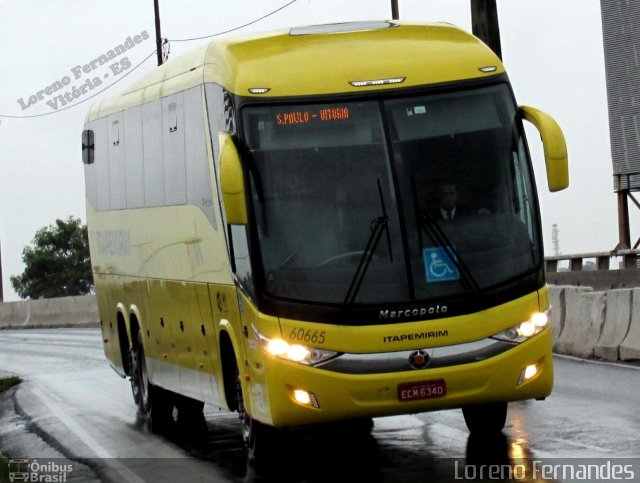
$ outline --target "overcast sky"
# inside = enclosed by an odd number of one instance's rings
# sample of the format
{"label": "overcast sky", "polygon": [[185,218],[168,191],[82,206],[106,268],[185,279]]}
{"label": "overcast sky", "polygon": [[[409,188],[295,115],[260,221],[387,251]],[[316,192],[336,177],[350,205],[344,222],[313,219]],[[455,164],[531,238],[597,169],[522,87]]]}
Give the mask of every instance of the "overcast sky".
{"label": "overcast sky", "polygon": [[[152,1],[111,0],[107,2],[19,0],[2,0],[0,8],[0,115],[22,116],[53,113],[42,117],[15,119],[0,116],[0,240],[5,300],[17,300],[9,282],[9,275],[22,273],[21,253],[37,229],[72,215],[86,221],[83,170],[80,155],[80,135],[88,106],[105,96],[116,94],[143,73],[156,67],[155,55],[124,79],[129,70],[119,73],[100,67],[75,79],[74,68],[89,62],[128,39],[146,31],[149,36],[125,52],[133,67],[155,50]],[[540,196],[546,254],[552,254],[552,224],[558,223],[561,254],[611,250],[618,242],[616,199],[613,190],[600,10],[599,1],[580,2],[565,0],[498,0],[503,58],[519,103],[538,107],[555,117],[565,132],[569,150],[571,186],[562,193],[548,193],[538,134],[528,128]],[[191,38],[224,31],[253,21],[285,5],[291,0],[238,0],[231,2],[208,0],[160,1],[162,33],[168,39]],[[390,0],[298,0],[273,15],[237,32],[244,33],[296,25],[391,18]],[[471,31],[469,0],[400,0],[400,19],[408,21],[446,21]],[[101,85],[82,93],[65,106],[55,95],[37,94],[66,76],[78,88],[88,80],[100,79]],[[171,58],[207,41],[171,42]],[[632,206],[632,239],[640,222]],[[88,97],[115,81],[120,83],[88,101]],[[64,107],[86,100],[83,104],[63,111]]]}

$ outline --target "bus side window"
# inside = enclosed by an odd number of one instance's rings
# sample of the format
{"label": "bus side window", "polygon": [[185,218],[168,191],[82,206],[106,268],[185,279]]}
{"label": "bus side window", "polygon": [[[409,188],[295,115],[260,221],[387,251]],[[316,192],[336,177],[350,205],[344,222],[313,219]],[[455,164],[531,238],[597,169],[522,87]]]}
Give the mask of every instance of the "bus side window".
{"label": "bus side window", "polygon": [[142,112],[142,106],[138,106],[126,110],[124,114],[124,124],[126,127],[126,135],[124,139],[125,165],[126,208],[143,208],[145,204],[144,179],[145,179],[144,164]]}
{"label": "bus side window", "polygon": [[119,120],[114,120],[112,123],[112,145],[115,146],[119,146],[120,144],[120,125]]}
{"label": "bus side window", "polygon": [[109,185],[109,204],[107,209],[111,210],[126,209],[126,189],[125,142],[127,136],[123,113],[117,113],[108,116],[109,130],[108,157],[109,169],[108,167]]}
{"label": "bus side window", "polygon": [[162,108],[160,100],[142,104],[142,135],[143,155],[144,187],[145,207],[163,206],[165,197],[164,192],[164,160],[165,154],[163,149]]}
{"label": "bus side window", "polygon": [[182,127],[184,116],[184,92],[179,92],[163,99],[162,104],[164,126],[162,139],[164,155],[164,165],[163,169],[164,177],[164,206],[186,205],[187,200],[185,143],[185,133]]}
{"label": "bus side window", "polygon": [[168,105],[168,122],[169,132],[173,133],[178,130],[178,124],[176,104],[177,103],[173,102]]}

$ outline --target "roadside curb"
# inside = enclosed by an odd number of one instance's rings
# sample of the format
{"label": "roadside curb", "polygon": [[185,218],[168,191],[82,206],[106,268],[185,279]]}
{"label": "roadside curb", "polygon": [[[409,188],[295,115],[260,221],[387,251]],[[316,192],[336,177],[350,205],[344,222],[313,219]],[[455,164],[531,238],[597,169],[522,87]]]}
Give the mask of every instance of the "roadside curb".
{"label": "roadside curb", "polygon": [[[43,464],[47,461],[65,462],[73,465],[73,472],[72,479],[79,481],[97,482],[101,481],[90,467],[81,462],[61,453],[56,447],[48,434],[41,430],[36,423],[29,420],[20,408],[17,399],[17,395],[20,390],[20,385],[17,385],[0,394],[0,455],[10,460],[10,458],[36,460]],[[37,457],[26,457],[38,453]]]}

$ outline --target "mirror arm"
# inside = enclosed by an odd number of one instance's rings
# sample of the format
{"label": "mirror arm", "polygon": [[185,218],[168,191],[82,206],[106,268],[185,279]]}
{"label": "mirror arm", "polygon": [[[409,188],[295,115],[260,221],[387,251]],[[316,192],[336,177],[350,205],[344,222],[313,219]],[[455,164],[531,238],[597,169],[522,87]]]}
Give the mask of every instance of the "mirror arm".
{"label": "mirror arm", "polygon": [[237,147],[234,142],[233,137],[230,133],[219,132],[219,145],[220,149],[219,162],[220,184],[225,212],[228,224],[233,225],[243,225],[247,224],[247,206],[246,202],[244,174]]}
{"label": "mirror arm", "polygon": [[539,132],[543,143],[548,185],[550,192],[559,191],[565,189],[569,184],[568,161],[568,155],[566,143],[564,135],[561,129],[555,120],[547,114],[535,108],[528,106],[520,106],[519,111],[522,118],[535,126]]}

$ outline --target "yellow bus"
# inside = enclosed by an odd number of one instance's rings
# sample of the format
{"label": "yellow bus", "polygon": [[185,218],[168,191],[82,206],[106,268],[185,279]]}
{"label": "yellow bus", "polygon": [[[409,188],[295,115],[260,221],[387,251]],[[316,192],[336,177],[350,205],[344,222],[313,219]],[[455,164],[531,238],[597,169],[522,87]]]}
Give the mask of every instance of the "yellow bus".
{"label": "yellow bus", "polygon": [[450,25],[379,21],[311,26],[234,39],[215,40],[152,71],[119,95],[94,105],[87,115],[83,141],[90,248],[106,356],[117,373],[130,379],[139,411],[157,428],[177,417],[201,417],[204,403],[239,412],[245,442],[254,456],[285,428],[461,407],[470,432],[501,431],[510,401],[545,398],[552,391],[553,375],[548,291],[545,282],[538,199],[522,119],[532,122],[542,135],[549,190],[558,191],[568,186],[567,152],[563,134],[554,119],[534,108],[517,106],[504,66],[492,51],[475,37]]}

